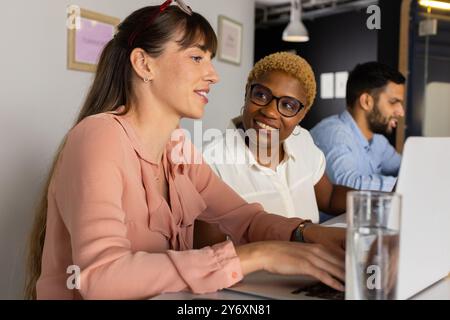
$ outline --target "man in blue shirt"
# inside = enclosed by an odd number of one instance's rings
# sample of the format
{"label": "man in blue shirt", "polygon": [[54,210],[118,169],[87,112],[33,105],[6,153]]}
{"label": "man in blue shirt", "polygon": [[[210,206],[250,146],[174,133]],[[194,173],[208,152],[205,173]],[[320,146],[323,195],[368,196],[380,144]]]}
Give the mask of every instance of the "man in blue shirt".
{"label": "man in blue shirt", "polygon": [[390,144],[383,134],[390,134],[397,125],[399,118],[404,116],[403,102],[405,86],[405,79],[402,74],[386,65],[376,62],[369,62],[356,66],[350,74],[347,82],[346,93],[347,110],[340,114],[329,117],[321,121],[311,130],[311,134],[316,144],[325,154],[327,163],[326,170],[328,176],[334,184],[344,185],[355,189],[392,191],[396,183],[401,157]]}

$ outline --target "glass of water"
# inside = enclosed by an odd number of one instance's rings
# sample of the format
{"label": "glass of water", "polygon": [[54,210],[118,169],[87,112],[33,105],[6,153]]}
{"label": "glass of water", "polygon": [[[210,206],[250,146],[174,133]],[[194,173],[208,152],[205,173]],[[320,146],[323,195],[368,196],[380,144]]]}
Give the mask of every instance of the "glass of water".
{"label": "glass of water", "polygon": [[400,194],[374,191],[355,191],[347,193],[347,224],[346,267],[346,287],[345,298],[351,300],[389,300],[396,299],[396,290],[398,269],[401,208],[401,198]]}

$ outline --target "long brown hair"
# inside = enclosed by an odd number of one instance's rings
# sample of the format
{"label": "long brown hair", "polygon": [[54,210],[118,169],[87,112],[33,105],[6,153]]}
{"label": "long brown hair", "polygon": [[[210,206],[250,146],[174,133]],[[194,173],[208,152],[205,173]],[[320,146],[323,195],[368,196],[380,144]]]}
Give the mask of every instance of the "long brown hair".
{"label": "long brown hair", "polygon": [[[211,26],[205,18],[196,13],[189,15],[185,13],[176,6],[170,6],[155,17],[155,10],[159,10],[159,6],[148,6],[134,12],[125,19],[118,27],[117,32],[112,40],[107,43],[101,54],[94,80],[79,114],[75,122],[74,126],[87,117],[95,114],[112,111],[123,105],[125,107],[122,114],[126,114],[129,110],[129,105],[132,94],[132,74],[133,70],[130,61],[131,51],[135,48],[142,48],[151,56],[155,58],[162,54],[166,43],[174,38],[176,32],[181,31],[183,36],[177,41],[181,49],[186,49],[196,44],[199,40],[203,40],[206,48],[214,55],[217,47],[217,41],[216,36]],[[47,210],[48,206],[47,199],[48,190],[59,155],[64,147],[66,138],[64,138],[54,159],[38,205],[33,227],[29,238],[25,295],[25,299],[36,299],[36,284],[41,272],[41,266],[46,230]],[[152,16],[155,20],[144,30],[139,30],[142,25],[146,25]],[[133,39],[131,47],[129,41],[130,37],[138,29],[139,34]]]}

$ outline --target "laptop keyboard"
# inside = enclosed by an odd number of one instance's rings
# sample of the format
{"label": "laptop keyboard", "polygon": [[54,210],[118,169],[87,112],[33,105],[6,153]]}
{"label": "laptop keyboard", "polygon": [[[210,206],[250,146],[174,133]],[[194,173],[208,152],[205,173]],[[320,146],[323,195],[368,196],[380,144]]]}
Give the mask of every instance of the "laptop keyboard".
{"label": "laptop keyboard", "polygon": [[293,291],[292,294],[299,294],[303,293],[305,296],[318,298],[332,300],[345,300],[345,293],[340,291],[338,291],[322,283],[318,283],[316,284],[315,284],[300,288]]}

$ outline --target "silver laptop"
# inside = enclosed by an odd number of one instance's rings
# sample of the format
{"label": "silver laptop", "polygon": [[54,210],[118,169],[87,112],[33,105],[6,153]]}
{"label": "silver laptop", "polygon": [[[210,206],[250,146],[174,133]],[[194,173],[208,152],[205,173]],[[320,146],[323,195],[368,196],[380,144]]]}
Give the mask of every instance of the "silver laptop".
{"label": "silver laptop", "polygon": [[399,299],[407,299],[448,275],[450,271],[450,138],[411,137],[406,141],[396,191],[403,196],[402,209],[402,221],[401,225],[398,294]]}
{"label": "silver laptop", "polygon": [[[447,276],[450,271],[450,138],[437,138],[411,137],[406,141],[396,191],[403,195],[400,246],[400,253],[398,287],[398,299],[407,299],[411,297]],[[228,290],[255,295],[255,296],[276,299],[344,299],[344,294],[333,290],[311,278],[303,276],[283,276],[270,274],[266,272],[258,272],[248,276],[241,282]],[[345,227],[345,216],[342,215],[325,223],[331,226]]]}

